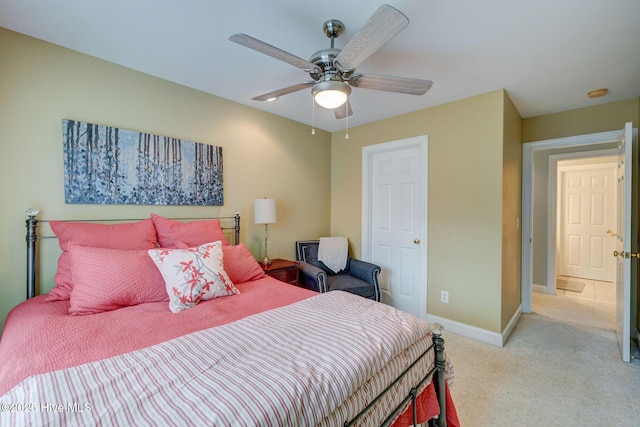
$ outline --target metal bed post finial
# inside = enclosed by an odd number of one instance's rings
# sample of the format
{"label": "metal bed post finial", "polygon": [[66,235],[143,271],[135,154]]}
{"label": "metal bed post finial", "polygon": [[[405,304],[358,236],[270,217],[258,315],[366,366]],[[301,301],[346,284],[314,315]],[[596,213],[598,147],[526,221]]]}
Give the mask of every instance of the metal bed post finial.
{"label": "metal bed post finial", "polygon": [[36,246],[36,242],[38,238],[36,230],[38,220],[35,218],[40,211],[29,207],[26,211],[27,217],[26,223],[27,231],[26,237],[27,247],[27,299],[34,297],[36,294],[36,275],[35,266]]}
{"label": "metal bed post finial", "polygon": [[235,217],[235,242],[234,242],[237,246],[240,242],[240,211],[236,209],[234,219]]}
{"label": "metal bed post finial", "polygon": [[435,361],[436,369],[434,385],[436,389],[436,394],[438,397],[440,412],[437,423],[438,427],[447,427],[446,410],[445,370],[446,366],[444,348],[444,340],[442,336],[445,327],[438,323],[431,324],[431,329],[433,333],[433,340],[435,348]]}

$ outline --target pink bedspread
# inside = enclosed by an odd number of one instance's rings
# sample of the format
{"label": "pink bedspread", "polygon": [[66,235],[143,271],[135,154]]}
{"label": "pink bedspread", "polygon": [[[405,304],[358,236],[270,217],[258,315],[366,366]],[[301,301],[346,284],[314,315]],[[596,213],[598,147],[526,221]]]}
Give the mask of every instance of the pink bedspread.
{"label": "pink bedspread", "polygon": [[[308,290],[297,288],[269,277],[237,285],[241,294],[203,302],[192,308],[176,314],[169,311],[167,302],[149,303],[88,316],[68,316],[69,301],[45,302],[46,295],[37,296],[16,306],[8,315],[0,344],[0,397],[8,392],[11,388],[30,375],[38,374],[99,360],[144,348],[189,333],[215,326],[226,324],[253,314],[290,304],[318,294]],[[70,352],[70,342],[74,348]]]}
{"label": "pink bedspread", "polygon": [[[388,410],[397,406],[407,393],[433,366],[433,351],[419,358],[431,344],[431,329],[427,322],[389,306],[343,292],[329,292],[215,328],[210,328],[134,352],[92,363],[29,378],[1,398],[4,405],[13,402],[46,402],[61,405],[73,404],[68,409],[60,411],[29,407],[27,411],[11,411],[0,413],[0,425],[130,425],[134,419],[136,425],[225,425],[342,426],[345,420],[351,420],[376,396],[389,387],[389,391],[355,424],[361,426],[380,425],[388,415]],[[391,385],[411,365],[406,376],[401,376],[397,384]],[[75,403],[87,411],[75,410]]]}
{"label": "pink bedspread", "polygon": [[[176,314],[169,311],[167,302],[150,303],[87,316],[68,316],[69,301],[45,302],[46,295],[35,297],[16,306],[8,315],[0,342],[0,397],[4,395],[28,377],[101,360],[147,348],[168,340],[216,326],[225,325],[248,316],[308,299],[318,293],[292,286],[268,277],[256,281],[236,284],[241,294],[203,302],[192,308]],[[433,384],[419,395],[421,410],[430,417],[438,413],[437,402],[433,394]],[[449,412],[447,418],[452,426],[458,425],[455,409],[448,399]]]}

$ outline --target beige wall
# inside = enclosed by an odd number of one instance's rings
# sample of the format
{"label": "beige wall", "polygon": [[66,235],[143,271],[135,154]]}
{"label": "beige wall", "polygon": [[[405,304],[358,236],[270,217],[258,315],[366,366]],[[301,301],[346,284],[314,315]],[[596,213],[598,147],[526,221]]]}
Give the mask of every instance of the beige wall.
{"label": "beige wall", "polygon": [[640,116],[640,98],[632,98],[626,100],[550,114],[524,119],[522,125],[522,142],[528,142],[608,131],[621,130],[625,122],[633,122],[634,127],[638,127],[638,123]]}
{"label": "beige wall", "polygon": [[522,118],[509,97],[505,92],[504,99],[503,189],[502,260],[502,299],[501,330],[505,329],[521,304],[521,251],[522,247],[521,228],[522,187],[521,183],[522,171],[522,145],[521,141],[522,125]]}
{"label": "beige wall", "polygon": [[[428,291],[428,313],[496,332],[501,332],[502,267],[503,163],[503,131],[504,90],[493,92],[381,121],[349,130],[349,139],[345,140],[343,131],[332,133],[332,151],[331,232],[335,235],[344,235],[348,237],[356,256],[361,253],[361,237],[362,147],[422,135],[428,135],[428,248],[427,253]],[[446,305],[440,302],[440,290],[448,290],[450,302]]]}
{"label": "beige wall", "polygon": [[[270,226],[269,253],[271,257],[295,258],[294,241],[329,234],[330,224],[331,134],[319,130],[313,137],[307,126],[185,87],[0,28],[0,201],[0,329],[9,310],[26,297],[24,209],[32,207],[41,209],[41,218],[145,218],[152,212],[168,216],[207,216],[230,215],[240,209],[242,217],[242,239],[258,257],[262,255],[263,227],[253,224],[253,199],[266,196],[277,199],[278,223]],[[65,205],[63,181],[62,118],[74,119],[223,146],[225,206],[219,207],[197,207]],[[41,283],[42,292],[47,292],[52,283]],[[50,250],[54,265],[57,253]]]}

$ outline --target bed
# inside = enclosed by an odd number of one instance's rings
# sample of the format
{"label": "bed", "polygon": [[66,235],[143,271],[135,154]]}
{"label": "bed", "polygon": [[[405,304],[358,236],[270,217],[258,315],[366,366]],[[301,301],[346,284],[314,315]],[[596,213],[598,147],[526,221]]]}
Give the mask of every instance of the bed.
{"label": "bed", "polygon": [[[202,220],[169,219],[154,215],[144,220],[86,222],[37,220],[37,211],[30,210],[27,219],[27,300],[15,307],[7,317],[0,345],[0,425],[327,425],[414,425],[427,422],[434,426],[459,425],[449,391],[454,370],[444,352],[442,328],[375,301],[339,291],[320,294],[267,277],[240,239],[240,216]],[[58,238],[62,252],[58,261],[54,287],[48,294],[36,295],[38,244],[44,238]],[[54,236],[39,235],[38,223],[48,223]]]}

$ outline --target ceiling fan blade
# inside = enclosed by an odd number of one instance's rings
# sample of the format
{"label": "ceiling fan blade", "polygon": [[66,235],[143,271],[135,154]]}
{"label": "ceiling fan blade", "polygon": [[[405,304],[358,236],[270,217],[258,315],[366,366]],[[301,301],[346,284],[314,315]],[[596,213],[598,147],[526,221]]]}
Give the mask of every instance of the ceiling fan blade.
{"label": "ceiling fan blade", "polygon": [[318,72],[320,71],[319,67],[308,61],[252,37],[242,33],[238,33],[231,36],[229,40],[282,61],[308,72]]}
{"label": "ceiling fan blade", "polygon": [[334,109],[334,114],[336,119],[342,119],[353,114],[349,100],[343,104],[343,105],[339,107]]}
{"label": "ceiling fan blade", "polygon": [[408,18],[398,10],[388,5],[382,5],[347,44],[338,55],[335,59],[335,64],[341,71],[346,72],[354,70],[360,64],[392,38],[408,26],[409,22]]}
{"label": "ceiling fan blade", "polygon": [[349,79],[349,84],[355,87],[401,93],[417,95],[423,95],[432,87],[433,82],[429,80],[424,80],[408,78],[390,76],[367,74],[356,74]]}
{"label": "ceiling fan blade", "polygon": [[271,100],[278,97],[310,87],[316,82],[313,81],[310,81],[298,84],[271,92],[252,98],[252,100],[259,101],[266,101]]}

